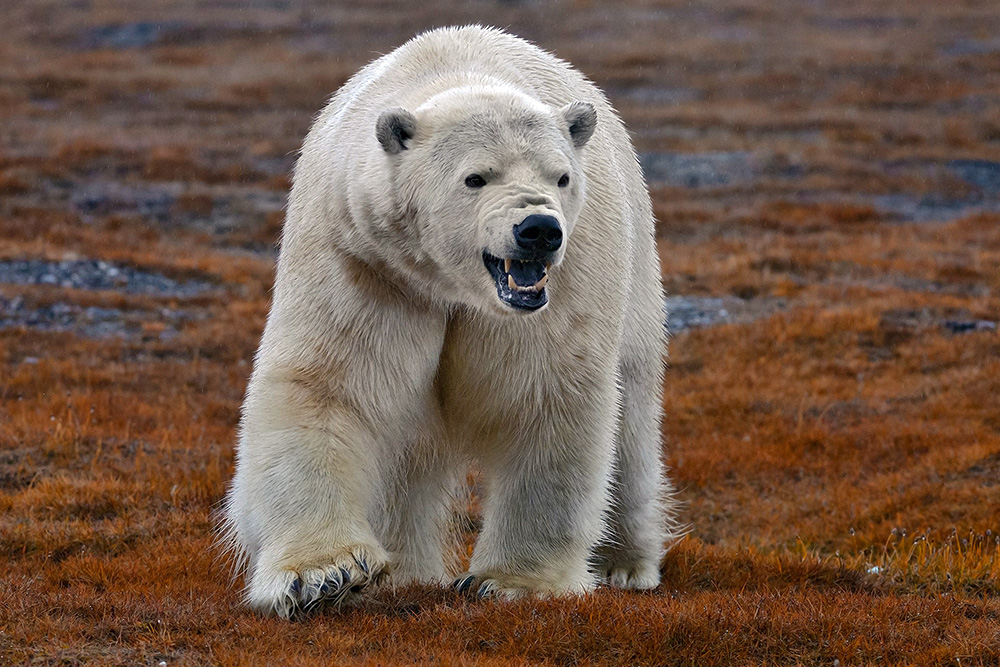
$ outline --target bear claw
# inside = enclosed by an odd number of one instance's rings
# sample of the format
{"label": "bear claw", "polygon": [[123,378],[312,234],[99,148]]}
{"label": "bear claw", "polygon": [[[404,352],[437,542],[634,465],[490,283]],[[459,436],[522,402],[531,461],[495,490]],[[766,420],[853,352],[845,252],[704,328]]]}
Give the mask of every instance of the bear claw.
{"label": "bear claw", "polygon": [[380,581],[386,573],[386,560],[380,554],[364,547],[358,547],[342,552],[342,556],[331,558],[333,562],[327,565],[302,568],[278,570],[252,583],[248,593],[248,599],[251,605],[262,611],[275,614],[283,618],[299,618],[327,605],[339,606],[351,596]]}
{"label": "bear claw", "polygon": [[465,575],[467,576],[460,577],[453,582],[453,585],[459,593],[463,593],[468,590],[477,577],[474,575]]}
{"label": "bear claw", "polygon": [[304,576],[311,580],[308,585],[299,589],[296,601],[296,608],[291,614],[309,613],[328,603],[338,606],[353,592],[360,591],[363,585],[357,584],[352,588],[350,572],[343,567],[330,567],[307,571]]}
{"label": "bear claw", "polygon": [[493,597],[499,589],[499,583],[492,579],[487,579],[480,584],[476,594],[481,599],[489,599]]}
{"label": "bear claw", "polygon": [[503,599],[510,600],[522,597],[527,593],[524,589],[507,585],[496,579],[483,574],[467,573],[454,580],[452,586],[460,593],[469,593],[473,591],[475,596],[480,599]]}

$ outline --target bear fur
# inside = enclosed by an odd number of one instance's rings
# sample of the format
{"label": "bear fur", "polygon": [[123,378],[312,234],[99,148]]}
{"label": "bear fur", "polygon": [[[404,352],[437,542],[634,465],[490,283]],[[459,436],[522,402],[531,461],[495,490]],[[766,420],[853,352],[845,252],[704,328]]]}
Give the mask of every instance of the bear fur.
{"label": "bear fur", "polygon": [[224,531],[246,574],[246,601],[259,610],[288,617],[346,597],[389,575],[393,583],[447,581],[452,507],[472,461],[483,474],[483,523],[468,570],[454,585],[487,596],[584,593],[601,582],[641,590],[657,586],[664,545],[677,533],[661,452],[662,381],[665,350],[664,309],[650,200],[628,134],[601,91],[567,63],[503,31],[472,26],[424,33],[362,69],[337,92],[310,130],[295,168],[270,312],[244,402],[234,478],[225,501]]}

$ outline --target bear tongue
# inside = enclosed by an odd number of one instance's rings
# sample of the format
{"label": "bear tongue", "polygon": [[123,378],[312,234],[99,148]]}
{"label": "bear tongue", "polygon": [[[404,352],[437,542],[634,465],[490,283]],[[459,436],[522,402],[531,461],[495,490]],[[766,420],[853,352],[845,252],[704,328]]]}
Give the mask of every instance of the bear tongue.
{"label": "bear tongue", "polygon": [[523,261],[512,260],[508,273],[519,287],[529,287],[535,285],[545,275],[546,267],[544,262],[536,261]]}

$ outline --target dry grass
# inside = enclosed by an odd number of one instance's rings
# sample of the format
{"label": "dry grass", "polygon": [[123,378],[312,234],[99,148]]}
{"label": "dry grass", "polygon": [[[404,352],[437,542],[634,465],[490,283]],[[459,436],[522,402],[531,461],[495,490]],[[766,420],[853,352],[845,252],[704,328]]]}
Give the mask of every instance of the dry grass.
{"label": "dry grass", "polygon": [[[962,330],[953,324],[1000,319],[1000,166],[993,162],[1000,149],[1000,12],[988,2],[749,3],[624,2],[612,12],[600,3],[397,3],[257,3],[254,10],[173,0],[125,13],[108,3],[76,10],[53,0],[22,0],[7,8],[0,91],[0,260],[92,258],[218,287],[194,297],[0,283],[0,307],[17,296],[28,310],[59,305],[116,310],[141,324],[125,337],[94,337],[27,326],[0,328],[0,593],[0,664],[579,664],[999,664],[1000,653],[1000,337],[995,329]],[[378,592],[355,607],[290,624],[249,614],[212,546],[213,510],[231,473],[235,423],[249,367],[267,311],[275,242],[293,153],[325,97],[359,66],[424,27],[475,20],[508,26],[576,63],[607,90],[633,130],[640,151],[737,156],[725,179],[705,184],[653,183],[665,286],[674,294],[744,299],[755,319],[675,334],[666,389],[665,449],[693,532],[666,556],[663,587],[646,595],[604,590],[577,600],[478,604],[430,587]],[[983,161],[970,176],[957,161]]]}

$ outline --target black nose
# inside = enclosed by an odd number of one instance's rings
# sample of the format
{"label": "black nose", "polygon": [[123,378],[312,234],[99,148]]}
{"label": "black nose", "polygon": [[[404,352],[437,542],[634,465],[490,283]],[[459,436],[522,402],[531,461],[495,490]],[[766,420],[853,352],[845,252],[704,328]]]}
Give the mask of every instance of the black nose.
{"label": "black nose", "polygon": [[554,251],[562,245],[562,232],[557,219],[553,216],[540,214],[533,214],[528,216],[520,223],[514,226],[513,233],[517,244],[523,249],[536,252],[549,252]]}

